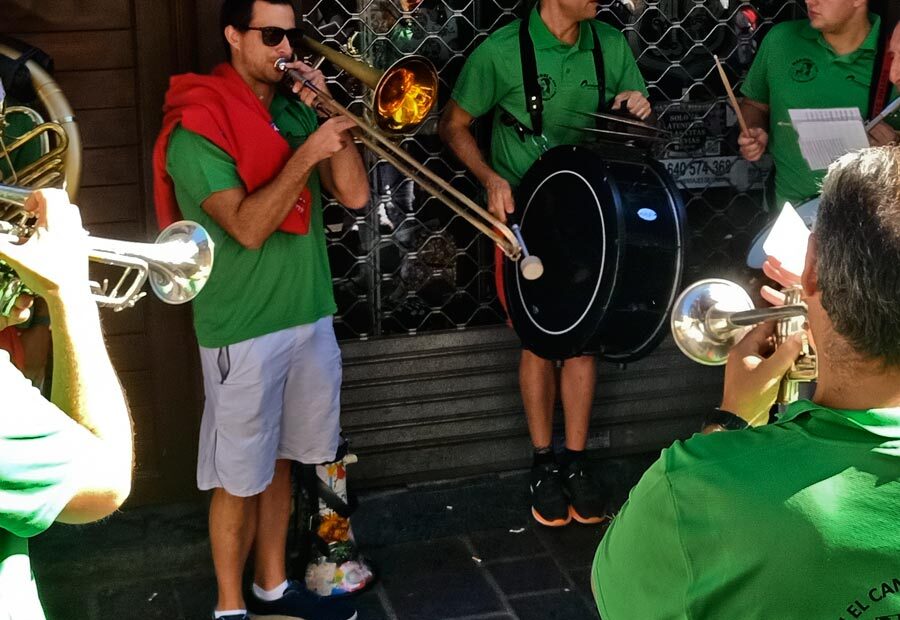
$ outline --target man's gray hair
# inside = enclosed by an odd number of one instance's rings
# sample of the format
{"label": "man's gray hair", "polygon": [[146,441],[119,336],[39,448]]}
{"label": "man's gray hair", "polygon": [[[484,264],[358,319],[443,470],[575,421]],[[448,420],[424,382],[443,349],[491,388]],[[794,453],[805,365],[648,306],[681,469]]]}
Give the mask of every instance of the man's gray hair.
{"label": "man's gray hair", "polygon": [[818,281],[823,306],[838,333],[863,357],[882,361],[887,366],[900,366],[900,147],[890,146],[867,149],[844,156],[832,165],[825,180],[815,228],[817,245]]}

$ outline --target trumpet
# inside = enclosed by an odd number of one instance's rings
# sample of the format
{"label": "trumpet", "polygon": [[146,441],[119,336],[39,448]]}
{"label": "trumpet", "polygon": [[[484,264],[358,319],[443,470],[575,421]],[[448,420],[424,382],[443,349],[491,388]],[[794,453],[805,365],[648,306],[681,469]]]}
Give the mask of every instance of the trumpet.
{"label": "trumpet", "polygon": [[[147,294],[141,290],[148,279],[157,298],[168,304],[183,304],[193,299],[205,286],[212,269],[215,244],[205,229],[195,222],[180,221],[172,224],[161,232],[155,243],[139,243],[93,237],[88,237],[90,261],[121,267],[124,271],[115,285],[110,289],[108,281],[90,283],[92,293],[96,302],[117,312],[133,306]],[[24,188],[0,184],[0,237],[16,241],[27,238],[33,233],[32,216],[21,208],[33,190]],[[29,292],[11,270],[0,260],[0,314],[8,316],[19,294]],[[4,212],[1,205],[5,204],[13,206]]]}
{"label": "trumpet", "polygon": [[298,43],[325,58],[349,74],[361,80],[374,94],[373,108],[376,127],[351,112],[296,71],[287,68],[288,59],[280,58],[275,62],[275,67],[288,75],[291,79],[316,93],[318,109],[327,116],[343,116],[353,121],[358,129],[354,136],[363,146],[394,167],[489,238],[513,261],[519,261],[519,267],[526,279],[535,280],[543,274],[543,266],[539,258],[528,253],[518,230],[509,227],[415,159],[378,128],[394,133],[410,129],[423,121],[436,101],[437,87],[437,74],[432,62],[421,56],[407,56],[384,71],[379,71],[304,35]]}
{"label": "trumpet", "polygon": [[785,302],[783,306],[756,309],[748,294],[738,285],[725,279],[705,279],[697,282],[685,289],[676,301],[671,316],[671,330],[676,344],[687,357],[698,363],[713,366],[725,364],[730,351],[755,324],[776,319],[776,346],[780,346],[795,333],[804,334],[801,354],[781,382],[777,402],[783,405],[798,399],[800,383],[814,381],[817,377],[817,359],[805,332],[807,306],[802,302],[800,287],[790,287],[784,290]]}

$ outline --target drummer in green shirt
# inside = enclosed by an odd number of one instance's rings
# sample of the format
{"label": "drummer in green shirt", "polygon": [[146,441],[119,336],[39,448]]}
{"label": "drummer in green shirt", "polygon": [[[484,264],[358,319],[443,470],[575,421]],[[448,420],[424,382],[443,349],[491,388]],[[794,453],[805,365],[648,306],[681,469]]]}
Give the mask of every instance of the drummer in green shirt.
{"label": "drummer in green shirt", "polygon": [[709,411],[702,434],[671,445],[641,479],[601,541],[592,570],[593,591],[603,620],[753,618],[787,620],[827,619],[894,619],[900,617],[900,529],[896,525],[900,494],[900,254],[900,175],[900,147],[869,148],[843,157],[829,169],[801,280],[811,334],[816,344],[819,378],[813,399],[795,402],[772,424],[747,429],[748,421],[766,419],[780,380],[801,349],[795,336],[772,353],[772,323],[752,330],[729,354],[721,409]]}
{"label": "drummer in green shirt", "polygon": [[[641,120],[651,116],[646,87],[627,42],[619,30],[595,20],[598,2],[579,0],[543,0],[528,14],[527,37],[532,42],[537,85],[526,88],[520,43],[525,33],[520,19],[494,32],[467,59],[441,121],[440,136],[486,189],[489,210],[503,222],[514,210],[513,191],[529,168],[550,147],[584,142],[584,132],[577,127],[587,127],[594,121],[580,112],[597,112],[602,91],[604,107],[623,108]],[[598,523],[605,518],[605,503],[582,466],[596,379],[595,359],[590,355],[567,359],[561,369],[559,390],[565,416],[566,451],[558,464],[551,449],[553,410],[557,393],[554,363],[523,349],[520,364],[520,388],[534,450],[532,477],[532,514],[539,523],[553,527],[565,525],[573,519],[583,523]],[[484,160],[470,128],[473,119],[492,113],[492,141],[489,161]],[[526,108],[526,90],[539,87],[543,106],[540,116],[542,131],[535,132],[535,118]]]}
{"label": "drummer in green shirt", "polygon": [[[776,207],[780,208],[787,200],[796,206],[818,195],[825,170],[812,171],[801,153],[797,134],[790,122],[789,110],[815,108],[858,108],[864,119],[868,116],[869,98],[880,29],[880,17],[868,12],[868,0],[807,0],[809,19],[777,24],[767,35],[741,88],[744,97],[740,107],[750,130],[740,135],[738,142],[742,156],[749,161],[758,161],[768,149],[774,159]],[[889,144],[898,138],[894,129],[886,123],[879,123],[869,134],[871,145]]]}

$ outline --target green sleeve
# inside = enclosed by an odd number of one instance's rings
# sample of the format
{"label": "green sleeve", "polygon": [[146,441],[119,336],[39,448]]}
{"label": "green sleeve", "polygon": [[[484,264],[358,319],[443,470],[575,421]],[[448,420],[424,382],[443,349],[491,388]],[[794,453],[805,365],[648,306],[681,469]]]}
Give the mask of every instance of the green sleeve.
{"label": "green sleeve", "polygon": [[740,92],[744,97],[763,104],[768,105],[770,101],[769,90],[769,62],[768,58],[771,41],[772,32],[770,31],[769,35],[763,40],[751,66],[740,88]]}
{"label": "green sleeve", "polygon": [[504,59],[498,59],[492,42],[489,38],[474,50],[465,63],[457,81],[451,97],[459,106],[473,117],[477,118],[483,116],[492,110],[502,99],[503,94],[500,84],[501,73],[498,64]]}
{"label": "green sleeve", "polygon": [[78,490],[82,459],[90,458],[90,434],[42,396],[38,390],[12,365],[6,352],[0,352],[0,383],[3,387],[3,405],[0,409],[0,511],[0,527],[19,537],[27,538],[43,532],[52,524]]}
{"label": "green sleeve", "polygon": [[213,193],[243,186],[234,161],[229,155],[208,140],[180,126],[174,129],[170,138],[167,153],[166,168],[179,192],[184,192],[193,204],[199,205]]}
{"label": "green sleeve", "polygon": [[628,500],[610,525],[596,553],[592,569],[591,583],[601,617],[605,620],[628,620],[636,618],[686,618],[685,599],[689,577],[688,564],[682,548],[670,479],[666,472],[664,452],[662,457],[651,467],[632,491]]}
{"label": "green sleeve", "polygon": [[607,83],[606,89],[608,99],[612,99],[621,92],[628,91],[639,91],[646,97],[650,96],[647,87],[628,42],[621,32],[598,22],[599,26],[598,36],[605,50],[610,49],[609,59],[604,58]]}

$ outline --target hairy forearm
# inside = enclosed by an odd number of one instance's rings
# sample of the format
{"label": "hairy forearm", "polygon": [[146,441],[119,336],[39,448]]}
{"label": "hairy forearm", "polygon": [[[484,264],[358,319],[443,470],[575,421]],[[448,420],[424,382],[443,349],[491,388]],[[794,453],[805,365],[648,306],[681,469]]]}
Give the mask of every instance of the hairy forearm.
{"label": "hairy forearm", "polygon": [[114,370],[103,339],[97,305],[86,288],[82,290],[62,292],[48,299],[53,335],[54,364],[52,394],[53,403],[102,441],[117,468],[129,479],[133,462],[132,427],[124,394]]}
{"label": "hairy forearm", "polygon": [[497,174],[485,160],[469,127],[449,126],[441,126],[441,137],[455,155],[472,173],[484,186],[488,179]]}
{"label": "hairy forearm", "polygon": [[362,208],[369,202],[370,194],[369,180],[361,154],[356,144],[352,143],[336,153],[328,160],[324,164],[328,166],[330,171],[329,178],[331,186],[329,190],[336,200],[348,207],[354,209]]}
{"label": "hairy forearm", "polygon": [[246,195],[238,206],[234,218],[234,227],[241,232],[249,245],[259,247],[282,223],[296,203],[317,163],[302,146],[296,150],[282,170],[272,181],[250,194]]}
{"label": "hairy forearm", "polygon": [[744,98],[740,102],[740,110],[749,128],[760,128],[769,131],[769,112],[767,106]]}

